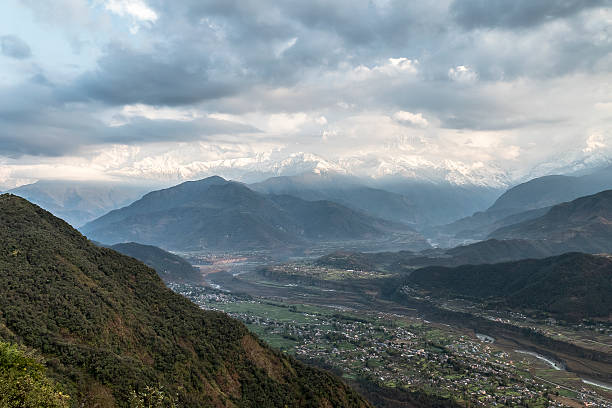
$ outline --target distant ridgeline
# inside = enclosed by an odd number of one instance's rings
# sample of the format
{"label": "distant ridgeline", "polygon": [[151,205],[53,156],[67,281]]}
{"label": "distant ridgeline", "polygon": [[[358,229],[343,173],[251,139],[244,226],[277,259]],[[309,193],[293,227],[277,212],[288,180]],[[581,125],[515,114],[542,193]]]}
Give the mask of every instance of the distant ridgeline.
{"label": "distant ridgeline", "polygon": [[35,183],[21,186],[7,192],[24,198],[40,206],[66,221],[75,227],[79,227],[111,210],[125,206],[136,200],[151,189],[144,186],[133,184],[119,184],[107,182],[90,182],[70,180],[40,180]]}
{"label": "distant ridgeline", "polygon": [[544,214],[539,217],[501,228],[491,234],[492,237],[500,239],[528,239],[532,241],[543,241],[547,242],[558,250],[569,251],[578,251],[592,253],[612,253],[612,189],[554,206]]}
{"label": "distant ridgeline", "polygon": [[[47,361],[47,373],[37,377],[43,390],[40,395],[48,395],[47,407],[63,406],[58,391],[70,395],[70,406],[129,407],[136,400],[143,400],[154,395],[163,395],[167,406],[194,407],[369,407],[368,403],[334,376],[307,366],[272,350],[251,334],[244,325],[222,313],[202,310],[183,297],[167,289],[155,271],[138,261],[110,249],[97,247],[63,221],[23,199],[6,194],[0,196],[0,341],[26,346]],[[5,375],[7,361],[4,343],[0,343],[0,376]],[[19,360],[19,353],[8,348],[8,354]],[[7,384],[0,380],[0,391]]]}
{"label": "distant ridgeline", "polygon": [[91,239],[107,244],[132,241],[177,250],[215,249],[220,250],[280,249],[294,247],[308,247],[314,243],[346,241],[387,239],[394,235],[401,235],[409,247],[416,249],[428,248],[429,245],[423,237],[405,225],[373,217],[330,201],[308,201],[286,195],[263,194],[253,191],[243,184],[225,180],[219,177],[210,177],[199,181],[188,182],[166,189],[152,192],[128,206],[111,212],[85,225],[80,230]]}
{"label": "distant ridgeline", "polygon": [[332,267],[360,270],[375,270],[391,272],[408,272],[418,268],[429,266],[456,266],[468,264],[488,264],[532,258],[544,258],[554,254],[560,254],[548,242],[523,240],[501,240],[492,239],[472,244],[448,249],[435,249],[418,252],[406,251],[369,253],[347,252],[337,252],[321,257],[316,261],[318,265]]}
{"label": "distant ridgeline", "polygon": [[435,228],[437,232],[453,236],[458,239],[467,239],[506,238],[510,232],[508,226],[512,232],[513,237],[518,237],[514,227],[546,215],[553,207],[565,203],[612,189],[612,167],[608,167],[580,177],[556,175],[547,176],[536,178],[511,188],[504,193],[487,210],[476,212],[471,216],[457,220],[447,225]]}

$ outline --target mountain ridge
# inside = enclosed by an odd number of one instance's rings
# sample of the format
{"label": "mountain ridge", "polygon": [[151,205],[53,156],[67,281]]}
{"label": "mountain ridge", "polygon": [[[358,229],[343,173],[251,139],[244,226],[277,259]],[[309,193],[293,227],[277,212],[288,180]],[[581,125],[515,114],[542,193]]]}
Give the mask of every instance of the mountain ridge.
{"label": "mountain ridge", "polygon": [[330,201],[306,201],[292,196],[263,194],[251,190],[244,184],[213,177],[197,181],[184,183],[167,189],[151,192],[129,206],[113,211],[85,225],[81,230],[95,240],[111,244],[118,242],[133,241],[173,249],[244,249],[298,247],[314,242],[329,241],[383,239],[394,234],[406,236],[417,247],[424,248],[429,246],[425,240],[407,226],[369,216]]}
{"label": "mountain ridge", "polygon": [[490,205],[499,193],[495,188],[467,185],[456,185],[446,181],[436,183],[398,177],[384,177],[377,179],[365,179],[350,175],[331,172],[320,172],[318,173],[305,173],[293,176],[274,177],[266,180],[248,185],[257,191],[276,194],[288,194],[307,200],[331,200],[351,208],[379,218],[407,223],[420,229],[454,220]]}
{"label": "mountain ridge", "polygon": [[491,233],[490,237],[500,239],[511,239],[516,238],[534,240],[544,240],[552,244],[566,249],[591,253],[612,252],[612,190],[608,190],[580,198],[572,201],[556,205],[540,217],[501,228]]}
{"label": "mountain ridge", "polygon": [[608,256],[597,256],[580,253],[567,253],[562,255],[540,259],[529,259],[503,263],[449,267],[434,266],[416,270],[406,279],[405,284],[427,290],[437,296],[464,296],[494,303],[498,301],[498,306],[549,313],[555,317],[574,321],[586,318],[612,318],[612,299],[609,295],[612,291],[612,259]]}
{"label": "mountain ridge", "polygon": [[333,252],[316,260],[317,265],[359,270],[383,270],[394,272],[410,273],[413,269],[434,266],[454,267],[468,264],[475,265],[517,261],[523,259],[540,259],[564,253],[545,242],[514,239],[515,240],[504,240],[491,239],[467,245],[462,245],[448,249],[431,249],[418,252],[407,251],[362,253],[358,252],[342,251]]}
{"label": "mountain ridge", "polygon": [[441,232],[458,237],[477,239],[483,239],[497,229],[541,216],[549,209],[555,205],[574,200],[581,197],[594,194],[612,188],[612,167],[603,167],[591,173],[578,176],[554,175],[539,177],[517,185],[507,190],[486,210],[475,213],[471,216],[457,220],[438,229]]}

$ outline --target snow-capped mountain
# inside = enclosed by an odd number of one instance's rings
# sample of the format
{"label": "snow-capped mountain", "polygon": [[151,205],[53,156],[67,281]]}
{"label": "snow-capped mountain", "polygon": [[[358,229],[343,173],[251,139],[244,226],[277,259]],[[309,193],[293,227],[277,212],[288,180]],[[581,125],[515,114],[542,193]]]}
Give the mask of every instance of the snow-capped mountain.
{"label": "snow-capped mountain", "polygon": [[343,174],[347,171],[337,164],[310,153],[297,153],[282,157],[272,153],[260,153],[252,156],[220,160],[183,162],[178,158],[168,156],[148,158],[138,161],[127,167],[121,168],[114,171],[115,175],[127,178],[144,178],[171,181],[193,180],[215,175],[230,179],[246,182],[254,182],[261,181],[270,177],[299,174],[312,172],[317,173],[331,172]]}
{"label": "snow-capped mountain", "polygon": [[504,188],[511,184],[508,173],[497,167],[479,162],[473,163],[467,163],[451,160],[446,160],[436,163],[417,156],[404,156],[384,159],[376,158],[353,157],[340,160],[340,165],[347,173],[362,177],[377,180],[392,178],[410,179],[416,181],[435,183],[449,183],[455,185],[469,185],[485,187]]}
{"label": "snow-capped mountain", "polygon": [[523,176],[521,181],[526,181],[535,178],[553,174],[558,175],[582,175],[590,173],[597,169],[608,167],[612,165],[612,160],[610,152],[597,151],[597,152],[586,154],[577,154],[570,152],[559,155],[535,167],[528,173]]}
{"label": "snow-capped mountain", "polygon": [[[388,155],[379,155],[367,152],[331,158],[305,152],[288,152],[271,146],[268,151],[254,151],[250,149],[221,145],[213,148],[209,146],[198,148],[179,146],[174,150],[158,153],[134,149],[107,154],[83,166],[84,170],[102,175],[104,180],[145,182],[168,186],[189,180],[196,180],[215,175],[247,183],[256,183],[272,177],[301,175],[305,173],[322,174],[329,173],[356,177],[363,183],[375,187],[393,180],[499,189],[505,189],[533,178],[551,174],[572,174],[589,171],[612,164],[610,152],[600,150],[591,152],[568,152],[542,161],[536,166],[524,168],[507,168],[507,164],[480,161],[468,162],[449,158],[436,160],[419,155],[404,152]],[[20,175],[7,168],[4,176],[0,173],[0,181],[11,187],[27,183],[11,183]],[[42,177],[26,180],[31,184]]]}
{"label": "snow-capped mountain", "polygon": [[283,156],[277,152],[270,152],[229,159],[204,161],[196,160],[186,163],[181,158],[167,155],[156,157],[149,157],[113,171],[113,175],[128,178],[144,178],[168,181],[178,181],[199,179],[213,175],[249,183],[262,181],[270,177],[293,176],[305,173],[313,173],[317,174],[328,173],[350,175],[374,181],[394,177],[432,183],[442,182],[457,185],[469,185],[498,188],[508,187],[512,182],[507,173],[497,167],[481,163],[466,163],[450,160],[435,163],[418,156],[409,156],[383,159],[367,155],[344,157],[332,161],[312,153],[297,152]]}

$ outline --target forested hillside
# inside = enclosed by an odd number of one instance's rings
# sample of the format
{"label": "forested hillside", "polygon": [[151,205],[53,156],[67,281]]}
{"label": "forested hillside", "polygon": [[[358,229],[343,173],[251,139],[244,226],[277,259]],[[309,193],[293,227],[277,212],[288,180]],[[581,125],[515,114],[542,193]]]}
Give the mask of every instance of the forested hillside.
{"label": "forested hillside", "polygon": [[576,320],[584,318],[608,318],[612,313],[612,259],[605,256],[596,256],[578,253],[570,253],[552,257],[486,265],[465,265],[453,268],[441,267],[430,267],[417,270],[408,277],[406,284],[428,290],[438,296],[455,295],[496,302],[500,305],[518,309],[545,312],[557,317],[569,320]]}
{"label": "forested hillside", "polygon": [[0,340],[23,345],[38,351],[47,361],[49,375],[70,395],[73,406],[126,407],[134,394],[161,388],[182,407],[300,407],[367,407],[368,403],[332,375],[304,365],[269,348],[249,332],[244,325],[222,313],[201,310],[191,302],[167,289],[154,270],[133,259],[106,248],[97,247],[63,221],[25,200],[12,195],[0,195]]}

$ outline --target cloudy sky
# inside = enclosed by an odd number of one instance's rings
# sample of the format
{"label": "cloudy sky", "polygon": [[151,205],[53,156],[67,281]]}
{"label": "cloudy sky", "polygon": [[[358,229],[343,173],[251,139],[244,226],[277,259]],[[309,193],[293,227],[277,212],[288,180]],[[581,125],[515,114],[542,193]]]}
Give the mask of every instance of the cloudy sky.
{"label": "cloudy sky", "polygon": [[426,1],[386,0],[52,0],[1,0],[0,5],[0,189],[44,178],[87,179],[189,179],[216,173],[237,178],[302,171],[317,167],[378,177],[392,174],[494,184],[507,183],[532,175],[571,169],[575,163],[598,164],[612,155],[612,1],[600,0],[446,0]]}

